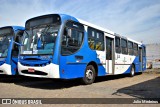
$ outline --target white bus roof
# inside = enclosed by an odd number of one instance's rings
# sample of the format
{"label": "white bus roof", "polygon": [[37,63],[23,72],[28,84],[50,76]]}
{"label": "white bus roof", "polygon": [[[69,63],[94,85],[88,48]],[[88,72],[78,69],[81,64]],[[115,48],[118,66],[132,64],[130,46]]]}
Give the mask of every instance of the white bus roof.
{"label": "white bus roof", "polygon": [[79,22],[85,25],[98,29],[111,34],[114,35],[114,32],[111,31],[107,29],[105,29],[99,26],[93,24],[80,19],[78,19]]}
{"label": "white bus roof", "polygon": [[128,38],[127,37],[128,40],[141,45],[143,43],[139,42],[138,42],[132,39]]}
{"label": "white bus roof", "polygon": [[[99,30],[101,30],[114,36],[115,36],[115,32],[109,30],[101,27],[93,24],[85,21],[77,18],[79,22],[87,26],[89,26],[95,28]],[[127,37],[120,36],[118,37],[125,38],[130,41],[131,41],[140,45],[143,43],[139,42],[138,42],[134,40]]]}

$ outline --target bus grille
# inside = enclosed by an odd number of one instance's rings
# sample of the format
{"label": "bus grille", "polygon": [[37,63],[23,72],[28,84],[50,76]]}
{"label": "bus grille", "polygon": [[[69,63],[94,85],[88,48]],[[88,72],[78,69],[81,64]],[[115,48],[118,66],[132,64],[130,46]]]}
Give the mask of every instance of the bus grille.
{"label": "bus grille", "polygon": [[21,62],[21,64],[24,66],[28,66],[37,67],[41,67],[51,64],[49,63],[37,64],[26,64]]}

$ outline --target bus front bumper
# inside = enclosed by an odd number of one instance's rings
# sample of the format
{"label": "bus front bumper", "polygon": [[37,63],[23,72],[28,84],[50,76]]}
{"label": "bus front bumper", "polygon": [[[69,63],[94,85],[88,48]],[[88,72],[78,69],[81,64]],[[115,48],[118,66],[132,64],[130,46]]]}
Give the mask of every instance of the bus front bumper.
{"label": "bus front bumper", "polygon": [[12,75],[11,69],[11,65],[5,63],[1,65],[0,68],[0,74]]}
{"label": "bus front bumper", "polygon": [[19,61],[18,63],[18,69],[19,75],[22,75],[32,77],[48,78],[60,78],[59,71],[59,65],[58,65],[51,63],[45,66],[41,67],[27,66],[22,65]]}

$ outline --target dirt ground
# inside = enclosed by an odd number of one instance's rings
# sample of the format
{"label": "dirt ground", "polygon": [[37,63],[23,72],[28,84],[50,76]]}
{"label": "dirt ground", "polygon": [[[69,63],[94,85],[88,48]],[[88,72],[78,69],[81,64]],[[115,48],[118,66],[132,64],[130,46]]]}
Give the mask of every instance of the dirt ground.
{"label": "dirt ground", "polygon": [[21,76],[17,77],[13,76],[10,76],[0,75],[0,98],[160,98],[160,69],[151,69],[141,74],[137,74],[137,75],[133,77],[129,77],[128,75],[118,75],[101,77],[97,77],[95,83],[94,83],[90,85],[83,85],[81,84],[79,79],[69,80],[46,79],[42,78],[33,78]]}

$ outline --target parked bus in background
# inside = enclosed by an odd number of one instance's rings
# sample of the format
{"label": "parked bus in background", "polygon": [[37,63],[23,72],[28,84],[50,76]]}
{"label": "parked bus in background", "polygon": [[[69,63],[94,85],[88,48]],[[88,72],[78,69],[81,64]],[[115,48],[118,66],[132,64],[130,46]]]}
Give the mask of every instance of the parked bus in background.
{"label": "parked bus in background", "polygon": [[20,50],[18,65],[18,70],[20,75],[35,77],[54,78],[68,79],[77,78],[82,78],[83,84],[90,84],[94,82],[96,76],[112,75],[123,74],[130,74],[132,77],[136,73],[144,71],[146,68],[146,62],[145,45],[141,43],[128,38],[123,37],[113,32],[89,23],[68,15],[62,14],[48,14],[50,15],[45,15],[33,18],[26,21],[25,26],[26,31],[24,33],[23,37],[22,46]]}
{"label": "parked bus in background", "polygon": [[17,74],[18,73],[17,64],[18,60],[19,48],[17,44],[20,42],[20,39],[23,35],[24,27],[16,26],[8,26],[4,27],[1,27],[0,30],[0,74],[13,75]]}

